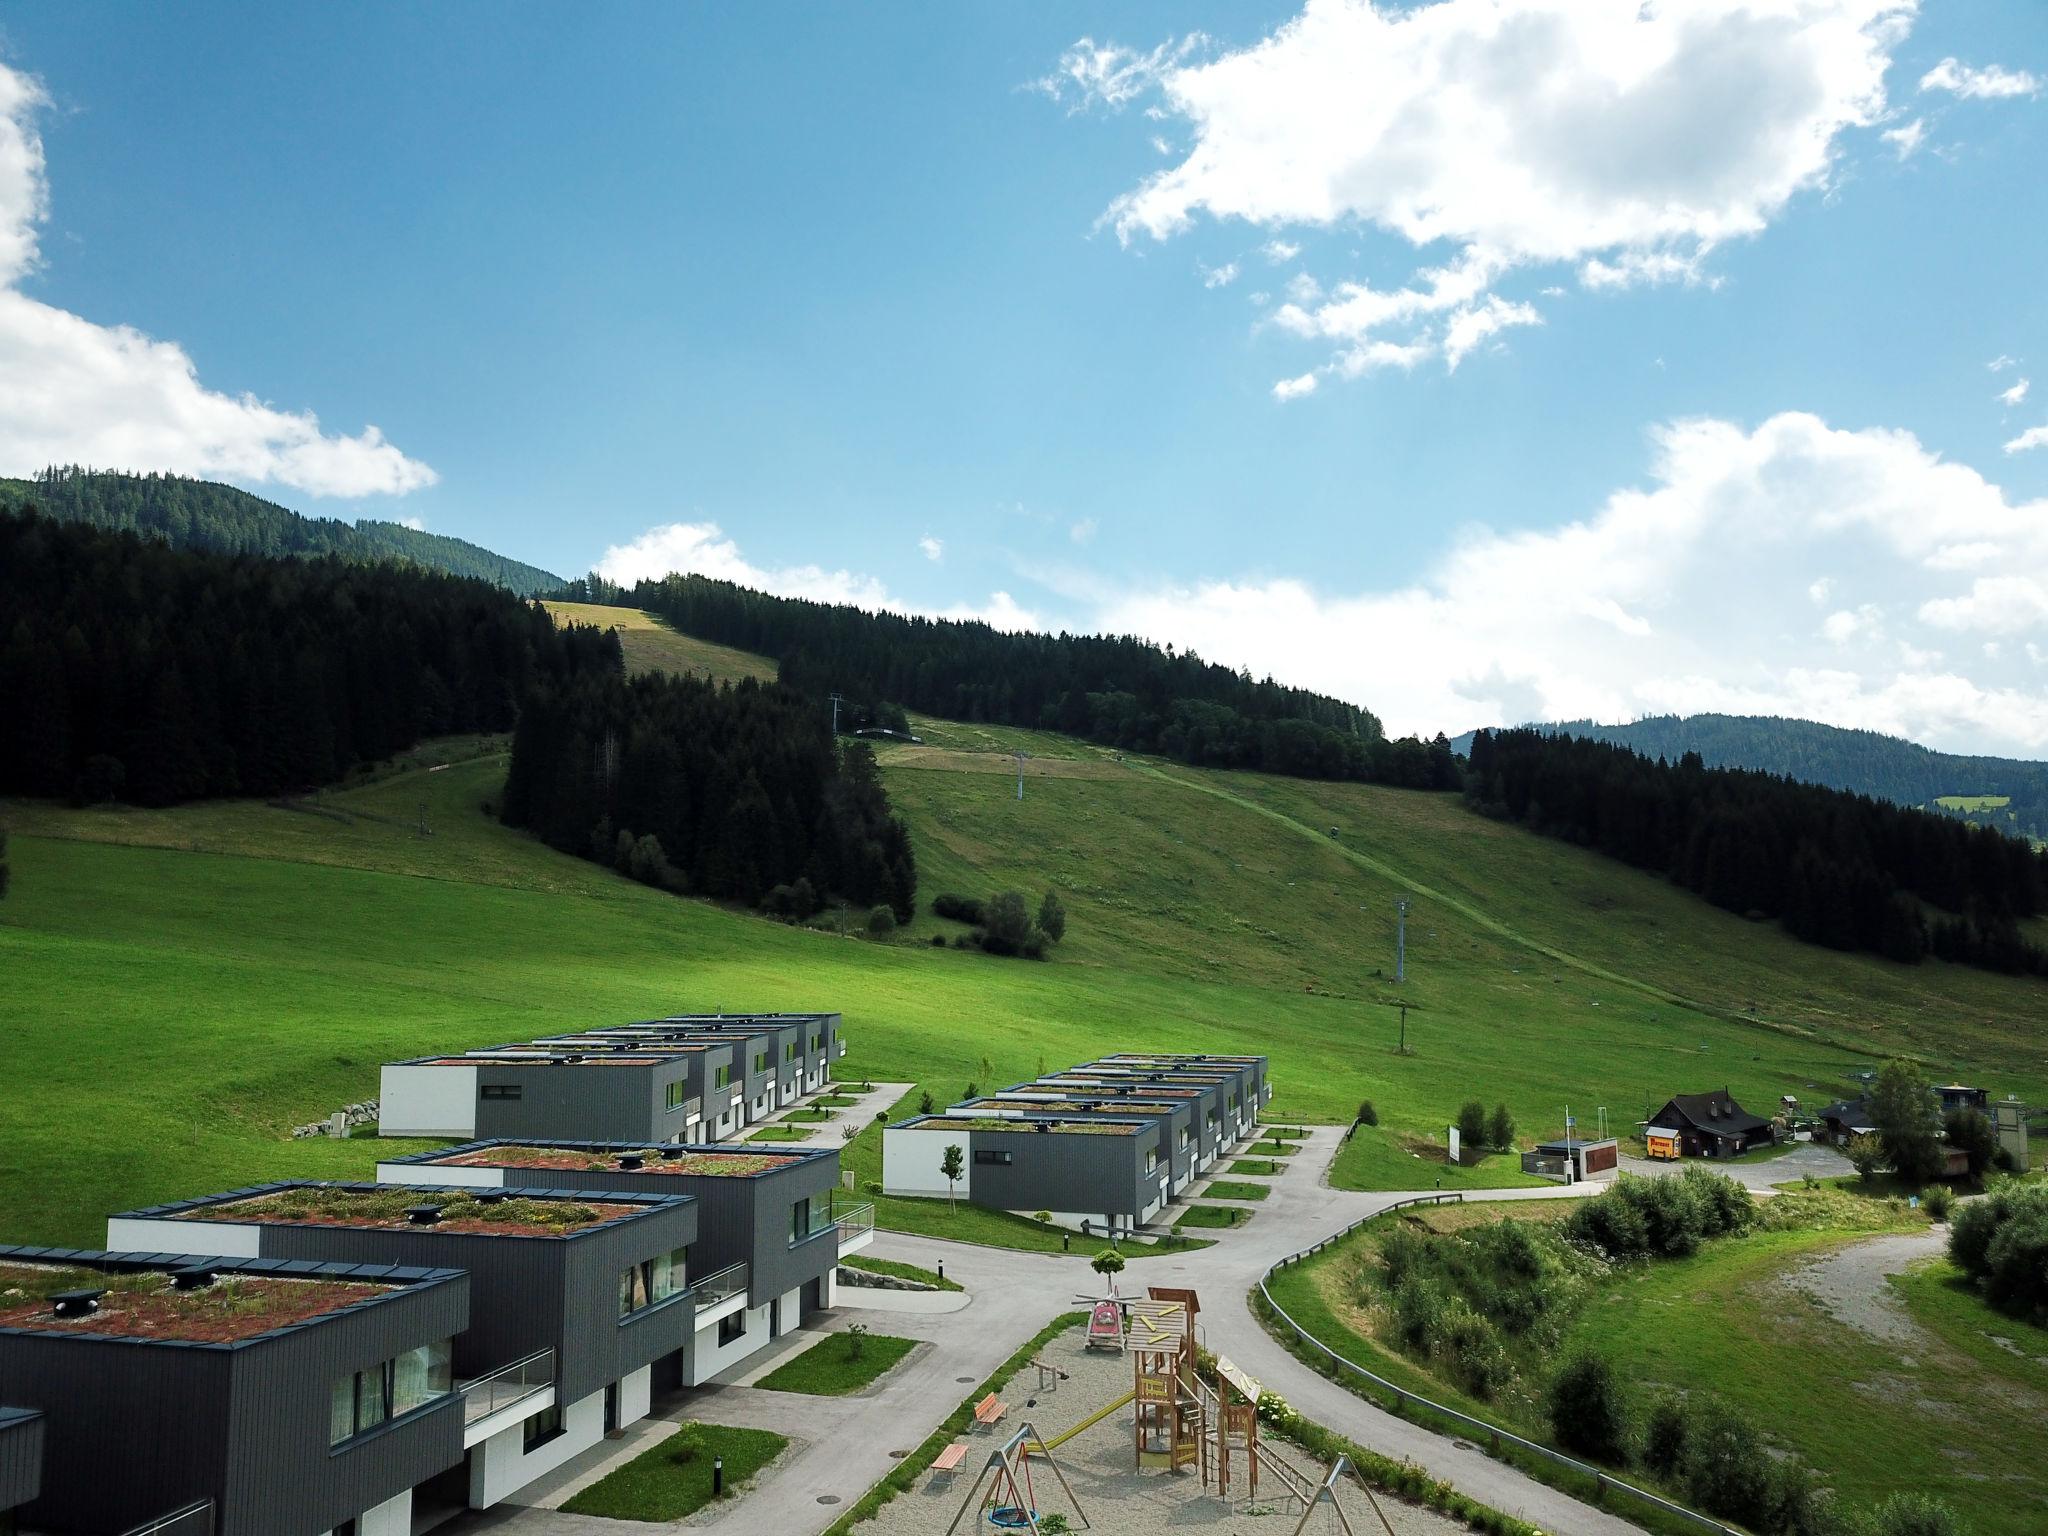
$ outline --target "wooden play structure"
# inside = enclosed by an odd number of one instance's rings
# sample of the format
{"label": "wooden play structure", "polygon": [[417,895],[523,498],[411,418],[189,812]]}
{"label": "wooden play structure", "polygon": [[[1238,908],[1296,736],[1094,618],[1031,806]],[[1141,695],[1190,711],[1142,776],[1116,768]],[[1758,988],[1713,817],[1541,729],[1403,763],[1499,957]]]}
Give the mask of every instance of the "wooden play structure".
{"label": "wooden play structure", "polygon": [[1032,1462],[1041,1460],[1058,1485],[1081,1530],[1092,1527],[1047,1444],[1027,1420],[1001,1445],[991,1450],[981,1471],[946,1531],[946,1536],[952,1535],[975,1509],[977,1525],[983,1521],[995,1529],[1023,1530],[1039,1536],[1041,1521]]}

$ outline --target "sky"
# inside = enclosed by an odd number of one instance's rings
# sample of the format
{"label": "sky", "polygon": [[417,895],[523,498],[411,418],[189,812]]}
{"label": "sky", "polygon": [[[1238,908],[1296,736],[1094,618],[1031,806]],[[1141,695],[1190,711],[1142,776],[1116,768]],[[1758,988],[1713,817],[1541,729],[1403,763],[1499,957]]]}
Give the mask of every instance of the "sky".
{"label": "sky", "polygon": [[0,475],[66,462],[221,478],[313,515],[400,519],[563,572],[634,578],[692,569],[776,591],[1022,627],[1130,632],[1368,706],[1395,732],[1708,710],[1786,714],[1888,731],[1948,749],[2048,757],[2048,9],[2036,0],[1314,0],[1285,4],[747,7],[680,4],[150,7],[0,3]]}

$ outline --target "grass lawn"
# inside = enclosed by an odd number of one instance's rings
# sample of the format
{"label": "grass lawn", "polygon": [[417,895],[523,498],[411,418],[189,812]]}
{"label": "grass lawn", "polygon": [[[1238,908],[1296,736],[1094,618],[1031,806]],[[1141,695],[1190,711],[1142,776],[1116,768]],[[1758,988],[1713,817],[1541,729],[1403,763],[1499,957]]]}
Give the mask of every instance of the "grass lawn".
{"label": "grass lawn", "polygon": [[754,1383],[762,1389],[828,1396],[848,1395],[865,1388],[895,1366],[915,1348],[918,1341],[884,1334],[831,1333]]}
{"label": "grass lawn", "polygon": [[1272,1160],[1295,1156],[1300,1151],[1300,1147],[1292,1143],[1269,1141],[1261,1141],[1253,1144],[1245,1149],[1248,1153],[1262,1159]]}
{"label": "grass lawn", "polygon": [[1250,1220],[1252,1213],[1240,1207],[1216,1206],[1193,1204],[1174,1217],[1174,1224],[1192,1228],[1233,1228]]}
{"label": "grass lawn", "polygon": [[783,1118],[785,1123],[806,1124],[816,1125],[832,1121],[836,1116],[828,1109],[813,1105],[787,1112]]}
{"label": "grass lawn", "polygon": [[848,1107],[857,1102],[855,1097],[837,1093],[829,1093],[812,1100],[813,1107],[835,1109]]}
{"label": "grass lawn", "polygon": [[[568,1513],[618,1519],[665,1522],[684,1518],[712,1501],[711,1485],[714,1457],[724,1459],[724,1497],[731,1498],[788,1445],[786,1437],[767,1431],[691,1422],[665,1440],[572,1497],[561,1507]],[[694,1437],[702,1447],[687,1463],[675,1459],[684,1441]]]}
{"label": "grass lawn", "polygon": [[689,672],[721,682],[735,682],[748,678],[772,683],[779,672],[773,660],[679,633],[654,614],[628,608],[550,601],[543,605],[560,621],[618,630],[628,670]]}
{"label": "grass lawn", "polygon": [[1271,1193],[1270,1187],[1262,1184],[1225,1180],[1214,1180],[1203,1190],[1203,1198],[1254,1201],[1264,1201]]}
{"label": "grass lawn", "polygon": [[[1521,1172],[1518,1155],[1483,1153],[1474,1161],[1448,1164],[1439,1129],[1437,1143],[1417,1137],[1405,1137],[1385,1127],[1360,1127],[1341,1145],[1328,1173],[1331,1186],[1342,1189],[1438,1189],[1475,1191],[1499,1187],[1531,1187],[1550,1182]],[[1269,1148],[1264,1143],[1257,1150],[1263,1156]]]}
{"label": "grass lawn", "polygon": [[[1842,1214],[1839,1205],[1807,1226],[1713,1242],[1692,1258],[1615,1268],[1580,1307],[1550,1359],[1588,1347],[1624,1364],[1633,1389],[1713,1393],[1827,1477],[1857,1507],[1897,1490],[1918,1488],[1953,1503],[1974,1536],[2017,1536],[2038,1531],[2048,1477],[2037,1451],[2041,1425],[2048,1420],[2048,1331],[2029,1329],[1992,1311],[1941,1262],[1892,1281],[1914,1318],[1938,1337],[1909,1347],[1873,1338],[1838,1319],[1787,1277],[1860,1237],[1880,1232],[1925,1230],[1920,1216],[1882,1205]],[[1304,1264],[1282,1271],[1271,1286],[1276,1301],[1327,1345],[1414,1391],[1542,1441],[1549,1439],[1539,1380],[1529,1371],[1491,1402],[1474,1401],[1425,1366],[1375,1339],[1359,1278],[1386,1223],[1379,1223]],[[1560,1218],[1576,1201],[1522,1207],[1468,1203],[1419,1214],[1437,1231],[1488,1219]]]}
{"label": "grass lawn", "polygon": [[899,1261],[854,1256],[840,1259],[840,1267],[907,1280],[916,1281],[938,1290],[958,1292],[963,1289],[957,1282],[922,1267]]}
{"label": "grass lawn", "polygon": [[1284,1171],[1284,1164],[1268,1159],[1238,1159],[1231,1163],[1228,1170],[1232,1175],[1256,1177],[1273,1177]]}
{"label": "grass lawn", "polygon": [[798,1142],[810,1139],[815,1133],[810,1126],[770,1123],[748,1134],[744,1139],[750,1142]]}

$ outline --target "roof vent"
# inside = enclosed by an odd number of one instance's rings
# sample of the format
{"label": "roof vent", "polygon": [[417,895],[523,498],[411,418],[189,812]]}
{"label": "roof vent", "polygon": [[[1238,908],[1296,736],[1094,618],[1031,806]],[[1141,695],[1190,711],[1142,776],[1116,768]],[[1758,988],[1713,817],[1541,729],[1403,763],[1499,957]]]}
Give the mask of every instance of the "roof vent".
{"label": "roof vent", "polygon": [[501,1189],[481,1189],[476,1192],[474,1198],[477,1203],[487,1205],[494,1205],[504,1202],[508,1197],[506,1192]]}
{"label": "roof vent", "polygon": [[645,1164],[645,1155],[638,1152],[626,1152],[619,1155],[617,1161],[619,1169],[623,1171],[637,1171],[643,1168]]}
{"label": "roof vent", "polygon": [[442,1205],[426,1203],[405,1207],[405,1214],[409,1223],[413,1225],[424,1226],[436,1224],[440,1219],[442,1212]]}
{"label": "roof vent", "polygon": [[1050,1123],[1043,1120],[1035,1122],[1035,1130],[1040,1133],[1050,1133],[1052,1128]]}
{"label": "roof vent", "polygon": [[203,1289],[211,1285],[216,1277],[216,1273],[211,1267],[195,1264],[179,1268],[171,1272],[171,1279],[175,1290],[190,1291]]}
{"label": "roof vent", "polygon": [[49,1299],[56,1315],[61,1318],[76,1318],[90,1315],[98,1311],[100,1298],[105,1294],[103,1288],[69,1290],[53,1294]]}
{"label": "roof vent", "polygon": [[684,1156],[687,1149],[681,1145],[672,1144],[666,1145],[659,1149],[661,1158],[665,1160],[672,1160]]}

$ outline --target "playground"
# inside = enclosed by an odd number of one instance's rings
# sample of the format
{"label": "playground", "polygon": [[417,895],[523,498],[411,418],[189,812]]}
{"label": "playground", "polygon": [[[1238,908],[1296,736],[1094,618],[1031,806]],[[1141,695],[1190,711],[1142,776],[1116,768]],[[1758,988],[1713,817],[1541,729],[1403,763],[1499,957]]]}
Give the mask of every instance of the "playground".
{"label": "playground", "polygon": [[1348,1474],[1329,1481],[1329,1469],[1291,1443],[1254,1434],[1242,1391],[1211,1391],[1205,1400],[1171,1386],[1185,1322],[1171,1308],[1132,1299],[1125,1348],[1104,1347],[1102,1330],[1081,1326],[1057,1336],[1003,1388],[912,1490],[888,1503],[864,1529],[886,1536],[987,1536],[1000,1532],[1100,1532],[1107,1536],[1182,1536],[1188,1532],[1332,1536],[1452,1536],[1466,1528],[1432,1512],[1369,1494]]}

